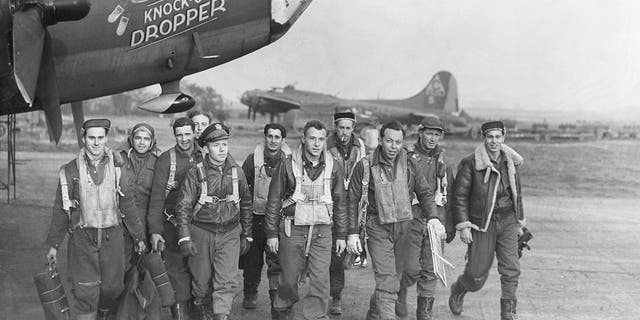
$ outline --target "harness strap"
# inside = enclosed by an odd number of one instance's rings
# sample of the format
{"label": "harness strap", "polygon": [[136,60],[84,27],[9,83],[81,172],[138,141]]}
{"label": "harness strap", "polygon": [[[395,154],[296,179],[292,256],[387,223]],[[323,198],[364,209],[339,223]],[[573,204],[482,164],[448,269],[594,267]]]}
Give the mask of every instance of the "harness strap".
{"label": "harness strap", "polygon": [[201,183],[201,192],[198,201],[194,207],[194,214],[201,210],[204,205],[208,203],[215,204],[222,202],[232,202],[237,205],[240,201],[239,192],[239,183],[237,170],[236,166],[231,168],[232,180],[232,194],[228,195],[224,198],[220,198],[216,196],[208,196],[208,191],[207,182],[205,178]]}
{"label": "harness strap", "polygon": [[362,187],[361,198],[360,202],[363,204],[368,204],[368,193],[369,189],[368,188],[370,177],[370,170],[369,161],[370,161],[368,157],[364,157],[362,160],[363,166],[363,176]]}
{"label": "harness strap", "polygon": [[165,196],[169,194],[174,188],[175,187],[176,161],[176,155],[175,148],[171,148],[169,154],[170,152],[170,163],[169,176],[167,182],[166,191]]}
{"label": "harness strap", "polygon": [[70,214],[70,210],[75,207],[75,206],[70,199],[70,195],[69,191],[68,182],[66,176],[65,164],[60,168],[59,172],[59,176],[61,188],[62,203],[62,207],[64,211],[68,214]]}

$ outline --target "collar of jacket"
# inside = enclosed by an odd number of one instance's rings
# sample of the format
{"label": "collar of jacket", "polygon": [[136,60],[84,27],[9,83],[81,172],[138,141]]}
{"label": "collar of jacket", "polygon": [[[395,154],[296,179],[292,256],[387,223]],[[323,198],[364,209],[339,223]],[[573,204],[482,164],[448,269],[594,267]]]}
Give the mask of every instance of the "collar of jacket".
{"label": "collar of jacket", "polygon": [[198,152],[203,153],[194,146],[188,150],[182,150],[177,144],[173,147],[176,151],[176,153],[180,155],[188,158],[194,156],[195,156]]}
{"label": "collar of jacket", "polygon": [[393,161],[393,163],[388,162],[388,161],[383,155],[381,146],[377,146],[376,149],[375,148],[371,157],[370,165],[373,166],[379,165],[392,166],[395,168],[395,164],[396,166],[399,158],[400,158],[401,154],[401,153],[405,153],[407,152],[404,148],[400,150],[400,153],[398,153]]}
{"label": "collar of jacket", "polygon": [[[516,205],[515,198],[516,200],[518,191],[516,187],[515,175],[516,173],[516,166],[521,166],[524,160],[523,157],[514,150],[505,144],[501,144],[501,154],[503,158],[507,163],[509,183],[514,201],[514,205]],[[487,152],[484,144],[480,144],[475,150],[475,169],[478,171],[486,170],[484,177],[484,183],[488,182],[492,171],[500,174],[498,170],[496,169]]]}

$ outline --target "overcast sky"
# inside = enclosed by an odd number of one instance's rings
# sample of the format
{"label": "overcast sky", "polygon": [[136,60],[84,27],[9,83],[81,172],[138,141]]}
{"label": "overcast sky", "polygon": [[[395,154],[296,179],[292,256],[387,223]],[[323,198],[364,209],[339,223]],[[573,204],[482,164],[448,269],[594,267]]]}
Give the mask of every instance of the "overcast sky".
{"label": "overcast sky", "polygon": [[531,110],[572,111],[575,115],[579,109],[617,119],[640,121],[640,72],[640,1],[580,0],[479,1],[475,0],[446,1],[424,0],[315,0],[287,35],[272,45],[230,63],[187,77],[186,80],[212,86],[228,99],[236,99],[245,90],[295,83],[298,88],[335,94],[345,98],[401,98],[410,96],[422,89],[433,74],[441,69],[451,71],[458,80],[460,106],[470,112],[488,108],[519,108]]}

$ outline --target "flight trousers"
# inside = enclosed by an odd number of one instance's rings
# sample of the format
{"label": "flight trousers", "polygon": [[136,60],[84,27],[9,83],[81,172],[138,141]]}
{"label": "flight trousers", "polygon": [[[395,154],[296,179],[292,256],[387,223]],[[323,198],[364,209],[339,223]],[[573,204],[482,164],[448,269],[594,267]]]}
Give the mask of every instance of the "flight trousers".
{"label": "flight trousers", "polygon": [[261,279],[262,269],[265,263],[267,264],[267,277],[269,285],[269,290],[275,290],[278,286],[278,278],[281,271],[278,256],[266,249],[266,239],[264,231],[264,215],[253,215],[253,235],[254,241],[248,252],[244,255],[240,256],[239,263],[239,268],[243,270],[244,286],[243,290],[245,295],[256,295]]}
{"label": "flight trousers", "polygon": [[378,308],[378,312],[372,312],[380,314],[380,320],[395,319],[395,304],[397,300],[397,296],[400,286],[400,278],[407,265],[408,260],[406,256],[409,252],[401,246],[407,242],[407,237],[411,236],[411,229],[414,221],[410,220],[396,223],[380,224],[379,219],[377,215],[368,215],[366,224],[368,236],[368,242],[369,255],[374,273],[375,283],[375,291],[372,297],[373,303]]}
{"label": "flight trousers", "polygon": [[175,293],[176,303],[184,303],[191,299],[191,288],[192,278],[188,268],[188,259],[182,255],[178,245],[178,239],[177,230],[175,226],[166,220],[164,223],[163,237],[165,240],[165,248],[162,252],[162,257],[165,262],[165,265],[170,281]]}
{"label": "flight trousers", "polygon": [[493,262],[494,254],[497,258],[498,264],[497,268],[500,275],[502,299],[516,299],[516,293],[520,271],[520,267],[517,249],[517,239],[519,227],[513,212],[498,214],[494,214],[486,232],[472,231],[473,242],[468,245],[467,256],[467,261],[464,272],[457,280],[463,287],[467,291],[474,292],[480,290],[486,282],[491,267]]}
{"label": "flight trousers", "polygon": [[123,232],[120,225],[108,228],[99,229],[93,228],[82,228],[73,230],[70,234],[68,245],[68,265],[69,277],[72,282],[72,293],[76,302],[76,310],[79,315],[95,313],[99,310],[116,312],[117,306],[117,299],[124,290],[124,253]]}
{"label": "flight trousers", "polygon": [[432,255],[430,238],[426,232],[426,227],[424,223],[421,219],[413,219],[411,224],[409,236],[405,238],[405,240],[402,246],[406,251],[404,255],[407,259],[406,263],[406,267],[402,275],[400,283],[400,290],[405,290],[417,283],[417,295],[420,297],[434,297],[437,280],[437,276],[435,275]]}
{"label": "flight trousers", "polygon": [[310,226],[291,226],[291,236],[286,236],[284,232],[284,221],[280,221],[279,230],[279,255],[282,271],[279,278],[279,284],[274,306],[278,310],[284,310],[290,308],[299,300],[298,289],[299,278],[303,275],[303,270],[308,269],[309,281],[309,291],[303,300],[303,313],[304,319],[329,319],[327,315],[329,299],[329,270],[331,257],[332,239],[332,225],[313,225],[309,254],[305,257],[305,247]]}
{"label": "flight trousers", "polygon": [[345,277],[344,260],[346,256],[346,251],[339,255],[336,252],[336,238],[332,239],[331,258],[329,271],[330,277],[330,296],[334,298],[340,298],[345,285]]}
{"label": "flight trousers", "polygon": [[192,276],[192,293],[195,301],[203,302],[211,293],[214,314],[230,314],[233,300],[238,283],[237,278],[237,266],[240,250],[240,242],[241,226],[238,222],[235,227],[227,227],[221,232],[212,232],[194,225],[190,225],[191,238],[198,253],[194,256],[189,257],[189,270]]}

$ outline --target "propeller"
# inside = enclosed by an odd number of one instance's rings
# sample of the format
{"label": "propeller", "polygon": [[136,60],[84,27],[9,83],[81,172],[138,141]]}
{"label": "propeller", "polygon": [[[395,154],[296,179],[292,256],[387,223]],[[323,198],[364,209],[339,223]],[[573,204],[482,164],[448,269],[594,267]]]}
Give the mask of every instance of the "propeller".
{"label": "propeller", "polygon": [[23,0],[16,2],[16,10],[13,16],[12,36],[13,42],[13,76],[19,91],[23,99],[29,106],[33,106],[36,101],[42,105],[47,121],[50,139],[58,143],[62,132],[62,123],[59,94],[56,82],[56,75],[52,39],[46,28],[58,22],[79,20],[86,16],[90,9],[90,0]]}

